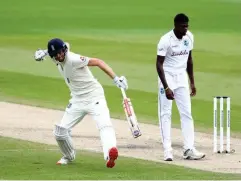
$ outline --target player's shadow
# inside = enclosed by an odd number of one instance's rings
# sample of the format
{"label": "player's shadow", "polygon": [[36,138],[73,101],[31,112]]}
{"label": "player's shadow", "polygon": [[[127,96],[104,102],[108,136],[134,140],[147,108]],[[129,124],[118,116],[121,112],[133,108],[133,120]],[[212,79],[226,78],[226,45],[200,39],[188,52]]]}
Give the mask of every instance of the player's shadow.
{"label": "player's shadow", "polygon": [[100,139],[99,136],[90,136],[80,135],[76,135],[72,134],[71,137],[74,138],[80,138],[84,139],[82,138],[87,139]]}
{"label": "player's shadow", "polygon": [[122,149],[120,148],[127,149],[152,149],[152,147],[148,145],[137,145],[131,144],[128,144],[124,145],[118,145],[118,148]]}
{"label": "player's shadow", "polygon": [[[172,143],[173,150],[174,149],[183,149],[183,144],[179,143],[174,143],[176,142]],[[195,146],[195,147],[197,150],[210,149],[210,148],[211,147],[202,145],[200,146]]]}

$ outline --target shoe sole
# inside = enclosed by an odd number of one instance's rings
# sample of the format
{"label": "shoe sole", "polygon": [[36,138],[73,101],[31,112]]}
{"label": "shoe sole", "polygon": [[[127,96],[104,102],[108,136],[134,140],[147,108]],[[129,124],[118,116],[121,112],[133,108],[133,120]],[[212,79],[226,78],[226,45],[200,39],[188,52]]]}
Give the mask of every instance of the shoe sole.
{"label": "shoe sole", "polygon": [[63,163],[57,162],[56,165],[67,165],[69,163]]}
{"label": "shoe sole", "polygon": [[109,159],[106,164],[107,167],[109,168],[113,168],[115,165],[115,161],[118,157],[118,152],[117,148],[114,147],[110,149],[109,154]]}
{"label": "shoe sole", "polygon": [[71,162],[73,161],[68,161],[63,163],[59,161],[55,164],[58,165],[67,165]]}
{"label": "shoe sole", "polygon": [[173,159],[172,158],[168,158],[163,161],[173,161]]}
{"label": "shoe sole", "polygon": [[187,160],[199,160],[205,157],[205,155],[204,155],[201,157],[196,158],[198,157],[186,156],[182,157]]}

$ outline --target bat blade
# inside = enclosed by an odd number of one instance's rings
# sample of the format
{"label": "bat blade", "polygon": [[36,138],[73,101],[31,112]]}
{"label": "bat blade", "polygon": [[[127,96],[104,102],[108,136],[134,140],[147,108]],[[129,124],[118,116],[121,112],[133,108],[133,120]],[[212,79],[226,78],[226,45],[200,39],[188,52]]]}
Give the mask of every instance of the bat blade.
{"label": "bat blade", "polygon": [[142,135],[141,131],[140,130],[136,116],[131,102],[130,98],[124,98],[123,101],[123,106],[126,116],[128,122],[130,127],[130,129],[134,138],[136,138]]}

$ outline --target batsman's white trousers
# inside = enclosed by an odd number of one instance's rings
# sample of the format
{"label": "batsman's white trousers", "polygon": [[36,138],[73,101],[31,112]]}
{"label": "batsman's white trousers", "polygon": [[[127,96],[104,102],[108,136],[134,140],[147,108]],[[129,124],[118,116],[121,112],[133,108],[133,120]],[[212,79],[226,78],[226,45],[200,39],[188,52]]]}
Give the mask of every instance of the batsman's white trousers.
{"label": "batsman's white trousers", "polygon": [[[165,72],[166,81],[167,81],[169,88],[173,91],[174,95],[174,99],[175,101],[180,115],[182,132],[184,140],[184,149],[192,149],[194,146],[194,125],[191,110],[191,105],[190,92],[189,87],[188,76],[186,72],[180,73],[176,73],[176,74]],[[174,101],[166,99],[165,91],[161,82],[158,77],[158,85],[159,89],[158,94],[158,111],[160,131],[164,150],[167,151],[172,151],[171,131],[172,103]]]}
{"label": "batsman's white trousers", "polygon": [[[69,104],[66,109],[62,119],[58,124],[57,122],[58,125],[67,129],[71,129],[72,128],[80,122],[87,114],[91,116],[96,123],[96,126],[99,131],[101,140],[101,144],[103,149],[104,155],[104,159],[106,159],[107,160],[109,149],[113,147],[116,147],[116,137],[115,133],[110,117],[109,111],[106,100],[103,98],[99,99],[97,99],[94,101],[87,103],[78,103],[74,102]],[[93,128],[88,128],[91,129]]]}

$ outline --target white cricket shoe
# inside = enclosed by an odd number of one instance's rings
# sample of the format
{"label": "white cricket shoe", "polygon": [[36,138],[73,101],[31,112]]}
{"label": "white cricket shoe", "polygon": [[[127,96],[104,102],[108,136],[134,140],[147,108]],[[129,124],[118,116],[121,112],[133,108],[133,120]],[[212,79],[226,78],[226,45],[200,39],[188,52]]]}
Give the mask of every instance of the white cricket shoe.
{"label": "white cricket shoe", "polygon": [[63,157],[55,164],[58,165],[66,165],[70,162],[72,161],[64,157]]}
{"label": "white cricket shoe", "polygon": [[172,151],[167,150],[169,151],[164,151],[164,161],[173,161],[173,156]]}
{"label": "white cricket shoe", "polygon": [[197,151],[194,147],[194,149],[190,149],[184,150],[183,157],[184,159],[191,160],[199,160],[205,157],[205,154],[201,152]]}

